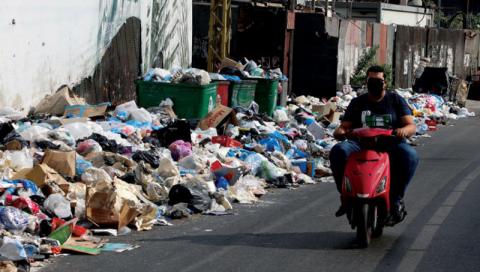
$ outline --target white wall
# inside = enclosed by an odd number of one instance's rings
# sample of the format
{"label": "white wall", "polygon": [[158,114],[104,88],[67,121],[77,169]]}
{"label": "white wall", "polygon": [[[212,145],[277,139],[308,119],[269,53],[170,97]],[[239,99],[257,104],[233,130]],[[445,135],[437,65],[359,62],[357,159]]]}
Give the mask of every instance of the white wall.
{"label": "white wall", "polygon": [[[192,0],[88,0],[3,0],[0,13],[0,105],[26,109],[35,104],[46,94],[51,93],[63,84],[73,85],[92,74],[112,39],[125,21],[132,16],[140,18],[142,25],[142,41],[143,69],[149,68],[158,52],[150,50],[151,46],[164,53],[164,66],[189,66],[191,62]],[[152,13],[152,8],[156,4],[156,14]],[[154,33],[151,28],[157,29]]]}
{"label": "white wall", "polygon": [[391,25],[391,24],[411,26],[416,26],[420,27],[431,26],[432,20],[432,16],[428,14],[423,14],[406,12],[387,10],[382,10],[381,19],[381,24]]}

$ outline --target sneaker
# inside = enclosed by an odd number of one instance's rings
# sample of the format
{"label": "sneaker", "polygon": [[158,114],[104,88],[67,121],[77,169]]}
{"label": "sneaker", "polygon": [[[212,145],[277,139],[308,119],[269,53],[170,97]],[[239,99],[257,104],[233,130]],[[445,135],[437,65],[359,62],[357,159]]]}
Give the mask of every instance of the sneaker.
{"label": "sneaker", "polygon": [[393,226],[403,221],[405,218],[407,214],[403,200],[399,200],[399,201],[393,204],[391,209],[389,218],[387,220],[386,225],[389,226]]}
{"label": "sneaker", "polygon": [[342,204],[336,212],[335,215],[336,217],[340,217],[346,214],[347,212],[346,206],[345,208]]}

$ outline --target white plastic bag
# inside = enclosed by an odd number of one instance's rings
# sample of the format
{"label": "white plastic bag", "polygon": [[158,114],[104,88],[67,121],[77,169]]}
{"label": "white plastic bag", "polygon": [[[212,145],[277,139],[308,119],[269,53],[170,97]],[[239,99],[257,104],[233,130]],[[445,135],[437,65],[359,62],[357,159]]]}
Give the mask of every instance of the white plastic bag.
{"label": "white plastic bag", "polygon": [[65,218],[72,217],[70,202],[61,195],[62,194],[54,193],[56,194],[52,194],[45,200],[44,205],[44,207],[48,209],[50,212],[54,213],[57,217],[61,218]]}
{"label": "white plastic bag", "polygon": [[22,169],[31,168],[33,168],[33,158],[30,154],[28,150],[26,148],[20,151],[7,151],[6,154],[10,161],[10,165],[14,170],[18,171]]}
{"label": "white plastic bag", "polygon": [[88,186],[95,186],[96,182],[103,181],[112,182],[112,180],[110,176],[105,170],[93,167],[85,170],[85,171],[81,176],[81,180]]}
{"label": "white plastic bag", "polygon": [[151,123],[152,121],[152,117],[150,113],[146,110],[143,108],[139,108],[141,109],[136,109],[131,111],[130,114],[130,119],[133,120],[141,122],[147,122]]}
{"label": "white plastic bag", "polygon": [[34,125],[27,128],[20,132],[19,133],[21,137],[28,141],[33,142],[40,140],[46,139],[49,129],[46,128],[41,126],[35,125]]}
{"label": "white plastic bag", "polygon": [[93,132],[89,125],[86,123],[78,122],[74,122],[76,123],[70,123],[63,126],[64,129],[70,133],[75,139],[76,140],[87,138],[93,134]]}

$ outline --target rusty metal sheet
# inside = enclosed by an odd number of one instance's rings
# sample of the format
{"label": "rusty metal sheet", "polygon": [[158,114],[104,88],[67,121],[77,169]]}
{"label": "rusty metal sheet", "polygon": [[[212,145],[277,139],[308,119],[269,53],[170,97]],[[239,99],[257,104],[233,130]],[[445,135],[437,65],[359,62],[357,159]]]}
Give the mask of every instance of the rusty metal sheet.
{"label": "rusty metal sheet", "polygon": [[337,76],[337,89],[341,89],[343,85],[349,84],[352,75],[360,58],[364,52],[367,46],[366,37],[367,27],[367,23],[363,21],[347,20],[342,20],[340,24],[340,31],[338,47]]}
{"label": "rusty metal sheet", "polygon": [[480,33],[466,29],[465,34],[465,54],[464,58],[465,72],[465,77],[470,77],[475,74],[478,68],[479,64],[479,60],[480,38]]}
{"label": "rusty metal sheet", "polygon": [[366,26],[366,47],[372,47],[374,43],[374,24],[372,23],[367,23]]}
{"label": "rusty metal sheet", "polygon": [[435,67],[447,67],[449,72],[462,78],[465,78],[464,70],[464,54],[465,46],[464,31],[462,30],[441,29],[435,28],[428,29],[427,54],[431,61],[431,65]]}
{"label": "rusty metal sheet", "polygon": [[386,27],[387,29],[387,48],[386,52],[387,52],[386,60],[386,64],[393,66],[394,59],[395,45],[395,33],[396,29],[395,26],[390,25]]}
{"label": "rusty metal sheet", "polygon": [[377,52],[377,56],[376,61],[377,63],[382,65],[386,63],[387,53],[387,45],[388,47],[387,38],[387,28],[384,24],[373,24],[373,46],[374,46],[378,47]]}
{"label": "rusty metal sheet", "polygon": [[394,65],[395,83],[395,87],[400,88],[407,88],[412,87],[414,80],[414,73],[418,66],[421,57],[425,57],[426,53],[427,39],[427,32],[426,28],[402,26],[397,26],[397,29],[395,39],[395,60]]}

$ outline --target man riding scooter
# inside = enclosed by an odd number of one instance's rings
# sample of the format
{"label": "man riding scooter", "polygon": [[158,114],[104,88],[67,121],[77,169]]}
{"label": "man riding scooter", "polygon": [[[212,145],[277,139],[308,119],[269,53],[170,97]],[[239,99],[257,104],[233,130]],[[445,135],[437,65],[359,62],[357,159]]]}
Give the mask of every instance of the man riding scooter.
{"label": "man riding scooter", "polygon": [[[391,181],[390,202],[392,206],[387,225],[393,225],[402,221],[407,215],[403,198],[407,187],[415,172],[418,162],[418,157],[416,152],[410,145],[406,143],[405,139],[415,134],[416,130],[411,110],[405,100],[395,92],[386,91],[385,70],[379,66],[371,66],[367,72],[367,82],[368,92],[352,100],[345,113],[341,123],[334,133],[335,138],[343,140],[348,139],[339,143],[332,148],[330,155],[331,167],[338,191],[341,192],[345,166],[350,155],[361,150],[360,144],[349,137],[353,129],[365,127],[387,128],[394,129],[395,135],[403,140],[393,145],[389,145],[385,151],[389,154],[391,165]],[[338,217],[344,215],[347,211],[346,207],[341,206],[335,215]]]}

